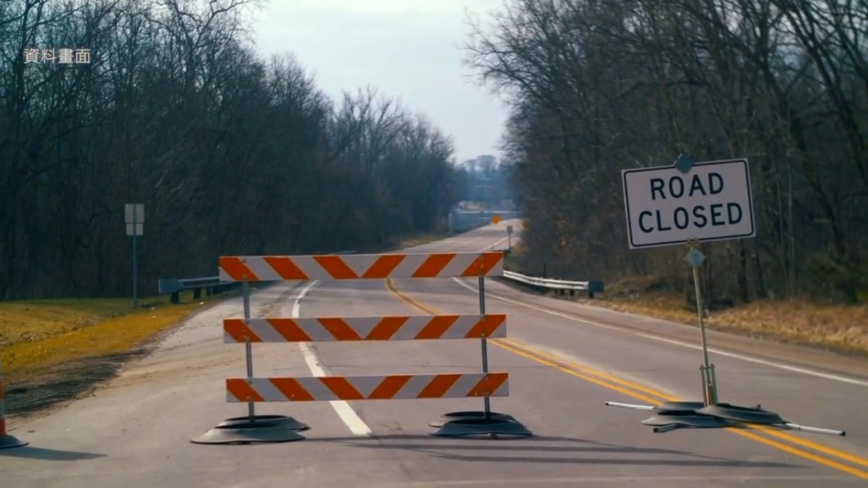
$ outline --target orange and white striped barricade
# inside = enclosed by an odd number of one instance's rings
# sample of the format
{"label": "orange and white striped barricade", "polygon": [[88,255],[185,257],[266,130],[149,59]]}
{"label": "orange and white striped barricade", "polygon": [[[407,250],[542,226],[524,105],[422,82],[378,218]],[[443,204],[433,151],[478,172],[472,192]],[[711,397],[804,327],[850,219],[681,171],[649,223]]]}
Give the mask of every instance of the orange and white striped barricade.
{"label": "orange and white striped barricade", "polygon": [[[277,256],[221,256],[219,273],[222,281],[242,281],[244,302],[244,317],[224,319],[224,343],[242,343],[246,345],[247,377],[226,379],[227,402],[248,403],[248,416],[229,419],[194,441],[198,443],[281,442],[305,439],[297,432],[308,429],[307,425],[287,416],[256,416],[254,403],[269,402],[391,400],[483,397],[484,410],[449,413],[429,425],[440,428],[431,435],[464,437],[476,435],[531,436],[531,432],[512,416],[490,411],[490,396],[508,397],[508,372],[488,372],[487,338],[506,337],[506,315],[485,313],[484,276],[502,276],[504,254],[500,252],[472,252],[467,253]],[[480,313],[472,315],[417,315],[373,317],[251,318],[249,311],[249,281],[311,281],[472,277],[479,278]],[[286,377],[253,377],[252,343],[433,340],[455,340],[480,338],[482,347],[482,372],[409,375],[403,374],[363,376]]]}
{"label": "orange and white striped barricade", "polygon": [[2,366],[0,366],[0,449],[5,449],[25,446],[29,443],[20,440],[14,436],[8,434],[5,417],[4,389],[2,371]]}

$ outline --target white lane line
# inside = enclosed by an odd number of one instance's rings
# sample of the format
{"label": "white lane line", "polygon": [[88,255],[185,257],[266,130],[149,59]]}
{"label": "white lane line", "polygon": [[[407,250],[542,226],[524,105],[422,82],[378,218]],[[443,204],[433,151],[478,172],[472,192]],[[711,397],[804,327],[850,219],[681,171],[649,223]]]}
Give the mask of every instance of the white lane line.
{"label": "white lane line", "polygon": [[[372,431],[368,426],[349,405],[346,401],[339,400],[329,402],[339,417],[354,435],[361,436],[372,436]],[[313,350],[306,343],[300,342],[299,346],[305,361],[312,374],[317,377],[327,376],[326,372]],[[295,299],[292,309],[292,318],[298,318],[300,315],[300,305],[301,301],[310,289],[318,283],[318,281],[314,281],[301,290],[299,294]]]}
{"label": "white lane line", "polygon": [[[581,319],[571,315],[528,304],[486,292],[486,296],[551,315],[567,319],[576,322],[629,334],[696,350],[701,350],[701,346],[670,339],[663,338],[610,325],[586,319]],[[763,365],[783,370],[860,386],[868,387],[868,382],[857,379],[779,363],[750,356],[728,352],[713,348],[708,348],[709,352],[723,356]],[[458,284],[471,291],[478,293],[477,289],[457,278],[453,278]]]}
{"label": "white lane line", "polygon": [[[868,382],[856,379],[828,373],[821,372],[804,368],[786,365],[766,360],[740,354],[709,348],[709,352],[719,355],[785,370],[845,383],[868,387]],[[642,333],[633,333],[636,335],[654,340],[697,350],[701,350],[701,346]]]}

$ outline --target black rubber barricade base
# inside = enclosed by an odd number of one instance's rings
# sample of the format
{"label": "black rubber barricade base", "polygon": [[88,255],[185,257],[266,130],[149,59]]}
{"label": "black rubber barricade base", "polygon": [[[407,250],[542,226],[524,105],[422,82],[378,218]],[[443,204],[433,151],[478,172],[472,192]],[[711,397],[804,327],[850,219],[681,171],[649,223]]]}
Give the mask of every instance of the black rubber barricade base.
{"label": "black rubber barricade base", "polygon": [[476,437],[480,436],[497,437],[530,437],[533,435],[531,431],[521,423],[513,419],[509,420],[502,418],[485,418],[484,416],[479,418],[461,418],[447,421],[438,429],[429,435],[441,437]]}
{"label": "black rubber barricade base", "polygon": [[[486,415],[484,411],[457,411],[455,412],[450,412],[443,415],[437,420],[430,422],[428,426],[439,428],[443,426],[447,422],[462,419],[484,419]],[[510,421],[516,421],[514,417],[507,414],[495,412],[489,412],[489,418]]]}
{"label": "black rubber barricade base", "polygon": [[654,409],[659,412],[694,412],[705,407],[704,402],[698,401],[671,401],[655,406]]}
{"label": "black rubber barricade base", "polygon": [[759,406],[753,407],[748,407],[736,406],[725,403],[719,403],[698,410],[698,413],[715,416],[729,420],[765,425],[782,424],[787,423],[777,413],[761,409]]}
{"label": "black rubber barricade base", "polygon": [[28,443],[19,439],[14,436],[10,435],[6,435],[0,438],[0,449],[7,449],[26,446]]}
{"label": "black rubber barricade base", "polygon": [[724,419],[713,416],[696,413],[692,411],[677,413],[668,413],[662,412],[640,422],[645,425],[654,426],[654,433],[661,433],[666,432],[680,428],[723,428],[729,426],[729,422]]}
{"label": "black rubber barricade base", "polygon": [[200,437],[191,440],[192,443],[201,444],[243,444],[291,442],[305,439],[305,437],[298,433],[296,427],[300,426],[308,427],[290,417],[278,416],[257,416],[252,423],[249,417],[241,417],[228,419],[210,430]]}
{"label": "black rubber barricade base", "polygon": [[[254,415],[255,422],[279,422],[283,424],[291,430],[298,431],[305,431],[311,429],[308,425],[303,423],[292,417],[281,415]],[[218,427],[227,427],[242,424],[246,424],[250,422],[250,416],[245,416],[241,417],[235,417],[227,419],[219,424]]]}

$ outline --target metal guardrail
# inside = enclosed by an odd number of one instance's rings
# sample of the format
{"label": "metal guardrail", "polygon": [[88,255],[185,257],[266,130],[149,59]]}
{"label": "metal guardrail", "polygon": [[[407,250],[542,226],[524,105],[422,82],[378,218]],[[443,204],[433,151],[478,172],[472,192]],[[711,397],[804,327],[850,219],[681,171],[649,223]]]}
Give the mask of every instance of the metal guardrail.
{"label": "metal guardrail", "polygon": [[218,276],[212,277],[204,277],[184,279],[158,279],[158,294],[171,294],[171,303],[178,304],[180,300],[179,295],[181,291],[189,290],[193,290],[193,298],[197,299],[201,298],[202,290],[205,290],[207,296],[227,291],[238,286],[236,282],[229,282],[221,281]]}
{"label": "metal guardrail", "polygon": [[594,298],[594,293],[601,293],[605,290],[603,281],[596,280],[586,281],[571,281],[542,278],[524,275],[520,273],[508,271],[504,270],[503,278],[540,288],[556,290],[563,292],[569,291],[570,295],[574,295],[576,291],[582,291],[587,293],[589,298]]}
{"label": "metal guardrail", "polygon": [[[167,294],[171,294],[170,302],[174,304],[178,304],[180,300],[179,292],[187,290],[193,290],[193,299],[197,299],[201,298],[202,290],[205,290],[207,296],[224,292],[240,286],[240,282],[228,281],[220,281],[219,276],[202,277],[183,279],[176,279],[174,278],[158,280],[158,294],[162,295]],[[352,254],[357,252],[353,250],[346,250],[330,253],[335,255]]]}

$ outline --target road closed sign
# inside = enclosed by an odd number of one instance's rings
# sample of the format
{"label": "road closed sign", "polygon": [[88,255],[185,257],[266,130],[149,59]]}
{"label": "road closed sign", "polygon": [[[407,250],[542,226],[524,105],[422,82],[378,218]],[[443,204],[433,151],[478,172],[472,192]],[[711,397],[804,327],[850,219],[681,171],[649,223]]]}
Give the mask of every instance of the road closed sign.
{"label": "road closed sign", "polygon": [[629,247],[635,249],[683,244],[692,239],[707,241],[755,237],[755,225],[747,159],[695,163],[686,172],[672,166],[622,170],[622,180],[628,229]]}

